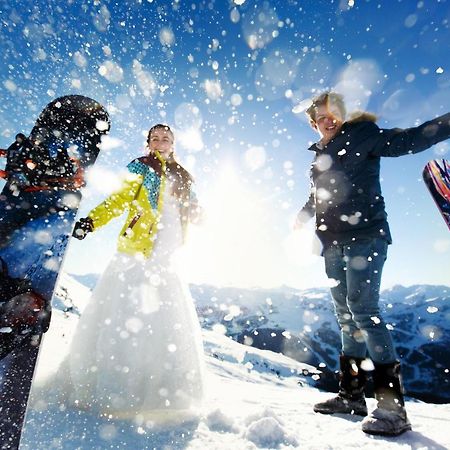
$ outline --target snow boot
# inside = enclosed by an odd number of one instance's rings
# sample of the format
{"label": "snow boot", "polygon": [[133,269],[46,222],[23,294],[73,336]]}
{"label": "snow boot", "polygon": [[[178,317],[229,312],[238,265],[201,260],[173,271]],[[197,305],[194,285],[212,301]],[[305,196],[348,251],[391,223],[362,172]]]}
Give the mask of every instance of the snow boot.
{"label": "snow boot", "polygon": [[400,371],[400,363],[398,361],[388,364],[375,364],[375,370],[373,376],[375,398],[377,401],[377,408],[367,417],[362,421],[362,430],[366,433],[374,435],[391,436],[397,436],[406,431],[411,430],[411,426],[406,413],[403,394],[404,393]]}
{"label": "snow boot", "polygon": [[314,411],[323,414],[332,414],[336,413],[353,414],[363,416],[367,416],[367,409],[364,392],[366,381],[366,372],[361,367],[362,359],[340,355],[340,370],[339,377],[340,381],[339,385],[340,387],[338,395],[324,402],[318,403],[314,405]]}

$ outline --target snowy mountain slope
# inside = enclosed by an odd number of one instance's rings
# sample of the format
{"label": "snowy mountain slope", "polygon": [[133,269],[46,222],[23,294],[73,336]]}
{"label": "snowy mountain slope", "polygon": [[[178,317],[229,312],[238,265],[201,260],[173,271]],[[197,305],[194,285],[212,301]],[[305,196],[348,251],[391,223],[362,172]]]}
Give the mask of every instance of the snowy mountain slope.
{"label": "snowy mountain slope", "polygon": [[[300,449],[309,450],[365,448],[395,450],[405,449],[442,450],[450,447],[450,438],[445,426],[450,420],[450,405],[434,405],[408,400],[407,407],[414,430],[395,439],[367,436],[360,429],[360,419],[352,416],[324,416],[312,412],[312,405],[330,395],[307,385],[310,373],[317,374],[314,368],[280,354],[243,345],[222,334],[223,327],[217,326],[212,330],[203,330],[207,381],[207,393],[204,406],[195,417],[183,422],[161,423],[163,417],[155,417],[149,420],[138,417],[121,420],[94,416],[87,411],[76,410],[59,405],[47,405],[51,398],[48,391],[33,388],[32,406],[27,415],[21,449],[43,450],[51,449],[166,449],[211,450]],[[55,309],[50,331],[46,338],[39,360],[38,379],[41,383],[57,371],[58,363],[66,357],[71,336],[79,317],[76,309],[68,312]],[[66,276],[61,280],[66,286],[65,292],[83,302],[88,299],[88,291]],[[374,407],[374,399],[369,399],[370,406]]]}
{"label": "snowy mountain slope", "polygon": [[[322,374],[315,386],[330,390],[336,389],[337,384],[334,372],[337,368],[340,337],[329,292],[325,289],[299,291],[287,288],[266,290],[258,289],[218,288],[204,285],[190,287],[203,325],[207,329],[219,323],[226,327],[228,335],[242,343],[281,352],[295,359],[320,368]],[[438,403],[450,402],[450,355],[448,351],[450,344],[450,288],[445,286],[412,286],[408,288],[398,286],[382,292],[381,308],[385,319],[391,328],[396,346],[403,365],[405,387],[409,394],[417,398]]]}
{"label": "snowy mountain slope", "polygon": [[[225,326],[227,335],[240,342],[260,348],[281,352],[298,361],[305,362],[319,368],[322,372],[320,377],[312,381],[316,387],[332,391],[337,389],[336,375],[340,337],[328,288],[309,289],[301,291],[287,287],[275,289],[246,289],[227,287],[220,288],[206,285],[191,285],[191,290],[203,328],[208,329],[218,324]],[[450,288],[446,286],[417,285],[408,287],[396,286],[381,293],[381,307],[385,318],[391,327],[398,352],[402,361],[405,386],[408,394],[421,400],[438,403],[450,402],[450,318]],[[79,280],[95,286],[96,275],[88,275]]]}

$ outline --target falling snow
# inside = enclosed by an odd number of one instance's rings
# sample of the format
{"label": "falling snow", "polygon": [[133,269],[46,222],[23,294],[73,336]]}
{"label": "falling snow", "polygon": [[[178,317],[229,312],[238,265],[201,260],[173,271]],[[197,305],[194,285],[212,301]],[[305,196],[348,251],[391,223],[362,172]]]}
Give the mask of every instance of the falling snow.
{"label": "falling snow", "polygon": [[[301,288],[333,287],[338,281],[326,279],[311,225],[294,234],[292,224],[309,191],[309,170],[313,154],[306,149],[318,139],[304,114],[313,95],[326,89],[335,89],[344,94],[349,113],[364,109],[376,113],[381,128],[410,127],[447,111],[450,100],[448,61],[449,24],[447,2],[436,0],[412,2],[368,2],[348,0],[329,2],[218,0],[169,1],[144,0],[113,2],[79,0],[75,2],[4,0],[2,4],[1,63],[0,148],[8,148],[17,132],[29,133],[41,109],[55,97],[70,94],[88,95],[103,104],[112,117],[111,133],[102,141],[99,162],[86,175],[88,182],[80,209],[81,216],[121,184],[127,162],[145,153],[146,133],[152,124],[162,122],[174,127],[177,157],[194,175],[198,194],[206,213],[202,225],[192,228],[180,264],[188,281],[217,286],[261,287],[290,286]],[[212,394],[198,425],[165,432],[144,423],[112,423],[98,419],[90,433],[95,445],[114,444],[125,433],[131,445],[150,435],[161,448],[219,448],[358,448],[363,445],[374,448],[448,448],[450,444],[438,417],[450,421],[449,407],[410,402],[409,407],[415,431],[398,441],[369,438],[361,434],[358,422],[334,417],[317,417],[309,412],[312,403],[326,395],[312,388],[300,389],[297,377],[274,375],[264,363],[284,373],[300,370],[297,362],[269,352],[251,352],[224,336],[241,320],[267,323],[283,306],[274,297],[249,316],[249,295],[233,303],[209,298],[205,309],[216,312],[216,303],[224,322],[216,321],[205,333]],[[397,291],[400,285],[449,285],[450,237],[420,179],[423,166],[430,158],[449,158],[450,146],[446,141],[417,156],[382,161],[382,183],[394,239],[383,276],[384,287]],[[113,250],[120,223],[96,235],[88,246],[72,243],[65,262],[69,272],[85,274],[101,271]],[[414,332],[427,346],[439,342],[449,333],[440,318],[444,307],[431,296],[417,318],[406,294],[402,298],[414,319]],[[292,343],[297,332],[312,334],[320,317],[306,308],[302,327],[273,331]],[[127,339],[143,327],[142,319],[128,316],[122,338]],[[316,169],[327,174],[333,162],[327,155],[316,159]],[[342,221],[355,226],[362,220],[360,211],[340,216]],[[243,339],[248,345],[264,337],[256,328]],[[346,198],[346,179],[333,180],[342,199]],[[316,193],[319,200],[327,203],[333,194],[323,188]],[[353,257],[352,267],[363,270],[370,261]],[[91,416],[83,412],[74,421],[84,429]],[[58,427],[50,445],[64,447]],[[33,236],[37,245],[48,241],[46,232]],[[403,308],[402,303],[393,301],[388,309],[394,314]],[[60,262],[48,255],[47,268],[57,268]],[[177,352],[176,345],[168,343],[167,352]],[[162,280],[153,276],[150,283],[156,287]],[[386,325],[395,331],[395,320]],[[158,307],[148,303],[146,312]],[[310,305],[319,300],[311,295]],[[420,297],[420,289],[410,295]],[[98,122],[99,131],[107,125]]]}

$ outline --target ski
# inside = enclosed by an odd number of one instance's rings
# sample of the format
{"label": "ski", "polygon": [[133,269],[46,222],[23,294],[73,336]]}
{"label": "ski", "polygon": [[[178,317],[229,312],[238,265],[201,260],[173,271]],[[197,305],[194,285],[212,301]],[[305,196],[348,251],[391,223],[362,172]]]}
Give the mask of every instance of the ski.
{"label": "ski", "polygon": [[441,160],[433,160],[427,163],[423,170],[423,179],[441,214],[450,230],[450,161],[443,159]]}
{"label": "ski", "polygon": [[51,301],[69,238],[71,234],[81,197],[81,189],[85,183],[85,171],[94,164],[100,150],[101,137],[109,131],[110,125],[109,117],[104,107],[94,100],[80,95],[71,95],[58,98],[46,106],[39,116],[28,137],[19,133],[9,148],[0,152],[0,156],[6,158],[6,164],[0,175],[6,182],[0,196],[0,385],[1,392],[0,417],[0,449],[18,449],[30,389],[42,337],[50,325]]}

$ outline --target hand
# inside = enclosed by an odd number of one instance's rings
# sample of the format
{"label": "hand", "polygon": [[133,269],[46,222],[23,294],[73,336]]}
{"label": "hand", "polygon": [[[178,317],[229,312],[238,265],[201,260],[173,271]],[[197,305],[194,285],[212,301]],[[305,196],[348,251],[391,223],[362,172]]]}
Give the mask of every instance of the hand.
{"label": "hand", "polygon": [[203,225],[205,222],[205,214],[204,209],[197,204],[196,204],[189,206],[189,220],[192,224],[199,225]]}
{"label": "hand", "polygon": [[84,239],[88,233],[93,232],[94,228],[92,219],[89,217],[85,217],[87,218],[82,218],[77,221],[74,228],[72,235],[74,237],[80,240]]}
{"label": "hand", "polygon": [[301,211],[297,214],[296,219],[293,225],[293,229],[295,230],[299,230],[303,229],[306,224],[310,218],[310,216],[306,213],[303,211]]}
{"label": "hand", "polygon": [[304,223],[301,222],[297,219],[296,219],[293,225],[293,230],[296,231],[300,230],[304,227]]}
{"label": "hand", "polygon": [[8,180],[10,184],[16,186],[16,188],[22,188],[30,186],[30,182],[24,173],[20,172],[13,172],[8,175]]}

